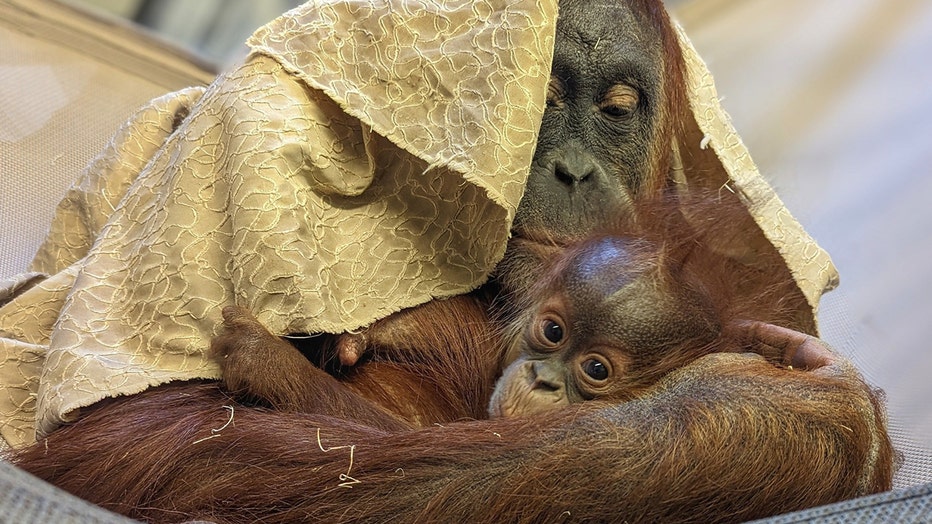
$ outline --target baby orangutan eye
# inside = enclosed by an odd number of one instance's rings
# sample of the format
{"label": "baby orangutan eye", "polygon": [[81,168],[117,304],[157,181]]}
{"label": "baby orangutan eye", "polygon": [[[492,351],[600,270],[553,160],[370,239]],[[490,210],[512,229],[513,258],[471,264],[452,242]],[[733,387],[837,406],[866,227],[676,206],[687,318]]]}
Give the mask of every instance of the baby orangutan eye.
{"label": "baby orangutan eye", "polygon": [[596,359],[591,358],[581,363],[581,367],[584,373],[590,378],[595,381],[601,382],[607,379],[609,375],[609,369],[604,363]]}
{"label": "baby orangutan eye", "polygon": [[545,319],[542,324],[542,335],[547,341],[553,344],[558,344],[563,340],[564,334],[563,326],[551,319]]}

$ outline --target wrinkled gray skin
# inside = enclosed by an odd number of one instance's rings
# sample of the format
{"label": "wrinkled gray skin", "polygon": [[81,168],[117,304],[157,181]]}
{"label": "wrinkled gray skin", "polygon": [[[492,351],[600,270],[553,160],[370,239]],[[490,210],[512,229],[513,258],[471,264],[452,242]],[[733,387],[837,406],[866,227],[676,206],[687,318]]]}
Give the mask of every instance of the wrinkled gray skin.
{"label": "wrinkled gray skin", "polygon": [[659,36],[645,23],[638,23],[635,15],[622,3],[608,2],[604,5],[565,0],[560,2],[560,15],[557,22],[552,74],[547,103],[525,195],[519,206],[513,229],[516,235],[526,238],[560,239],[583,236],[606,219],[629,210],[651,167],[650,144],[658,132],[662,92],[662,60]]}
{"label": "wrinkled gray skin", "polygon": [[[496,276],[505,289],[520,292],[532,286],[539,272],[527,270],[540,260],[523,240],[560,243],[580,239],[632,212],[633,204],[653,170],[651,145],[661,131],[663,95],[663,59],[659,33],[621,2],[598,3],[562,0],[556,30],[553,64],[546,107],[526,190],[512,227],[516,238]],[[493,416],[508,416],[537,411],[602,396],[622,385],[587,386],[583,367],[596,357],[620,373],[632,356],[619,348],[639,344],[647,349],[661,343],[672,333],[669,316],[677,312],[666,306],[669,296],[647,288],[649,279],[635,273],[602,274],[613,293],[587,289],[596,282],[581,275],[581,269],[560,282],[561,291],[541,301],[531,318],[519,320],[527,326],[520,343],[505,359],[506,363],[521,355],[521,359],[509,366],[496,388],[489,410]],[[541,322],[557,317],[568,334],[557,349],[541,343]],[[623,245],[616,257],[625,257]]]}
{"label": "wrinkled gray skin", "polygon": [[661,364],[666,358],[686,355],[670,355],[670,351],[684,353],[685,347],[697,348],[714,340],[721,328],[707,297],[683,280],[675,267],[662,267],[658,256],[636,239],[611,236],[597,239],[572,252],[565,270],[541,287],[527,313],[515,322],[520,334],[508,360],[514,359],[497,383],[490,402],[489,411],[491,417],[506,417],[526,415],[592,399],[625,400],[635,395],[634,387],[647,385],[645,378],[658,379],[668,366]]}

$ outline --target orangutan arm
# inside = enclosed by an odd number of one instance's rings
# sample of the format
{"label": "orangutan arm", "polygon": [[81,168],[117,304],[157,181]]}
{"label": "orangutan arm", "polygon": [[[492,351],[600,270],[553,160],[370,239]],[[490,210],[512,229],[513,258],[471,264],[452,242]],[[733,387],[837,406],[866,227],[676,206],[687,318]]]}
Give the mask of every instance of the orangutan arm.
{"label": "orangutan arm", "polygon": [[84,498],[138,518],[160,520],[209,519],[218,522],[286,522],[308,517],[329,521],[430,520],[477,521],[741,521],[890,489],[893,455],[884,432],[882,414],[871,391],[848,365],[836,361],[828,374],[781,369],[760,359],[737,354],[714,354],[666,376],[644,399],[604,408],[593,402],[536,417],[467,422],[393,434],[325,416],[270,411],[237,406],[232,424],[215,433],[227,418],[228,399],[212,384],[165,385],[132,397],[110,400],[77,422],[12,457],[19,466]]}
{"label": "orangutan arm", "polygon": [[385,409],[359,394],[314,365],[289,343],[273,335],[245,308],[232,306],[222,309],[225,331],[211,341],[211,352],[221,365],[223,387],[239,399],[271,407],[280,411],[313,413],[348,419],[366,420],[369,426],[395,430],[406,429],[408,425]]}

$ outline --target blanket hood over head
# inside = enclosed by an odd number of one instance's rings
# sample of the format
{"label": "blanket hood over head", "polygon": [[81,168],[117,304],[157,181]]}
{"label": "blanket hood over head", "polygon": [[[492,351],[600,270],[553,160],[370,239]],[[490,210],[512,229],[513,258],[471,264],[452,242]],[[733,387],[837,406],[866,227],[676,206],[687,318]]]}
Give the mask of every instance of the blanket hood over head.
{"label": "blanket hood over head", "polygon": [[[468,291],[483,283],[504,252],[512,220],[525,184],[544,105],[552,52],[556,1],[523,0],[370,2],[361,0],[312,1],[259,29],[249,41],[251,55],[206,88],[190,88],[155,100],[134,115],[66,195],[29,273],[0,283],[0,434],[10,446],[24,445],[76,416],[77,410],[110,396],[133,394],[168,381],[219,377],[219,369],[205,353],[219,327],[221,307],[235,303],[251,308],[274,333],[339,332],[358,328],[403,308]],[[689,70],[693,136],[679,147],[688,184],[691,164],[703,164],[702,176],[728,183],[741,195],[761,230],[751,234],[793,272],[813,311],[823,290],[831,287],[837,278],[828,256],[812,242],[761,178],[720,107],[706,68],[681,34]],[[756,239],[739,248],[754,256]]]}

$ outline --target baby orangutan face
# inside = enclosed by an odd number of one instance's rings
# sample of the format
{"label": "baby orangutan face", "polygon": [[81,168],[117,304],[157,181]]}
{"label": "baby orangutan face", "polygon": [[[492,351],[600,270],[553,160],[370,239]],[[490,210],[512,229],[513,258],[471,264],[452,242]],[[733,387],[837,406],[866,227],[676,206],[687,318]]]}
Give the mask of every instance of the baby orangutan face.
{"label": "baby orangutan face", "polygon": [[512,417],[546,411],[582,401],[595,400],[623,401],[633,398],[668,372],[712,351],[721,330],[718,315],[702,288],[684,273],[679,264],[645,241],[606,235],[570,249],[531,293],[530,304],[512,325],[514,342],[508,358],[513,360],[497,383],[488,410],[491,417]]}

